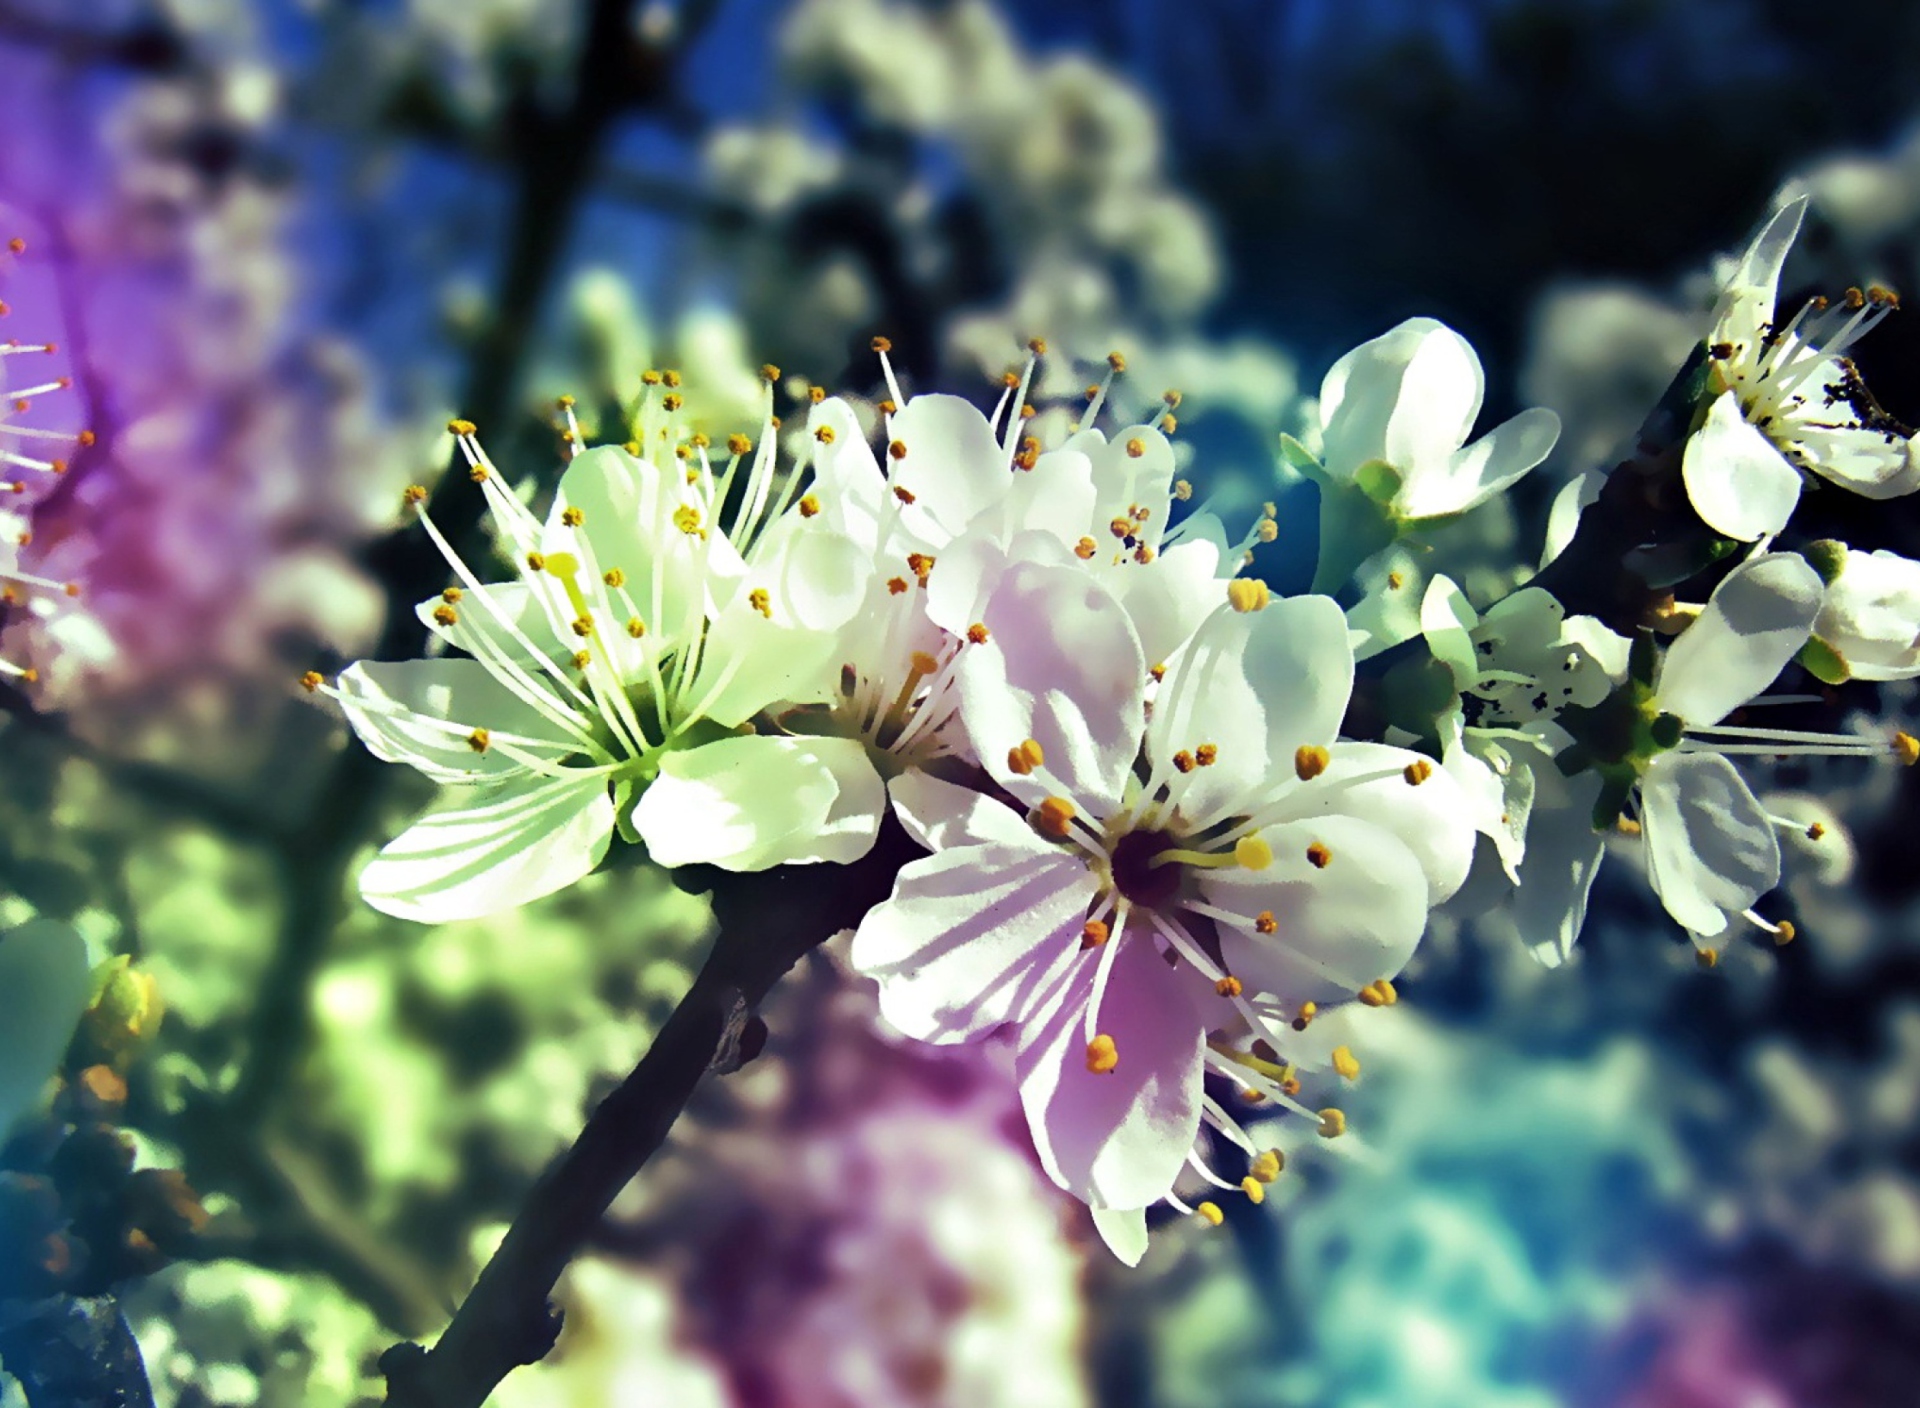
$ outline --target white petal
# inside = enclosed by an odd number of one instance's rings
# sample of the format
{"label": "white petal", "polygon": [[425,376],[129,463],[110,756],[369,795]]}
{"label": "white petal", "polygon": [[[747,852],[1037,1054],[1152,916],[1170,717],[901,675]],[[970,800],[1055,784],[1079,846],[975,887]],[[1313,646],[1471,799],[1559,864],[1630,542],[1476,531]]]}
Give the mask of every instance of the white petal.
{"label": "white petal", "polygon": [[1809,411],[1789,421],[1785,429],[1799,447],[1811,469],[1824,478],[1866,498],[1878,501],[1905,496],[1920,489],[1920,463],[1908,438],[1891,431],[1857,424],[1818,429],[1808,423],[1834,414],[1816,405]]}
{"label": "white petal", "polygon": [[632,821],[655,862],[669,868],[691,864],[710,864],[734,871],[760,871],[779,864],[853,860],[870,848],[885,807],[884,788],[860,744],[849,739],[748,735],[669,753],[633,812]]}
{"label": "white petal", "polygon": [[1092,462],[1083,452],[1062,448],[1039,456],[1032,470],[1016,470],[1002,503],[975,519],[974,528],[988,527],[1003,541],[1022,531],[1044,531],[1069,548],[1095,527],[1096,489]]}
{"label": "white petal", "polygon": [[1133,536],[1157,550],[1166,528],[1176,462],[1172,446],[1163,432],[1151,426],[1136,425],[1117,432],[1094,459],[1094,477],[1098,496],[1097,521],[1090,530],[1104,547],[1108,540],[1108,526],[1114,518],[1135,518],[1135,509],[1148,509],[1148,518],[1138,522]]}
{"label": "white petal", "polygon": [[1446,460],[1409,479],[1397,504],[1408,518],[1438,517],[1464,512],[1484,503],[1513,485],[1547,458],[1557,442],[1561,431],[1560,417],[1551,410],[1537,407],[1524,410]]}
{"label": "white petal", "polygon": [[1695,512],[1709,527],[1726,536],[1748,542],[1780,532],[1792,515],[1801,494],[1801,477],[1770,439],[1746,420],[1735,393],[1728,391],[1715,400],[1702,427],[1687,441],[1683,456],[1682,477]]}
{"label": "white petal", "polygon": [[1464,442],[1480,412],[1484,391],[1484,377],[1479,359],[1467,340],[1452,329],[1432,320],[1410,320],[1424,326],[1405,371],[1385,442],[1385,460],[1403,470],[1411,490],[1415,480],[1442,473]]}
{"label": "white petal", "polygon": [[1144,566],[1130,564],[1107,579],[1136,627],[1145,657],[1152,663],[1165,663],[1192,634],[1220,600],[1219,574],[1220,550],[1212,541],[1198,538],[1182,540]]}
{"label": "white petal", "polygon": [[1538,961],[1549,967],[1558,966],[1570,955],[1583,925],[1589,893],[1605,856],[1605,837],[1593,829],[1590,816],[1601,785],[1597,775],[1589,773],[1564,781],[1565,785],[1554,789],[1554,805],[1536,804],[1529,817],[1525,856],[1519,867],[1519,887],[1497,917],[1502,927],[1510,928]]}
{"label": "white petal", "polygon": [[[845,400],[830,398],[812,407],[807,421],[815,479],[810,489],[821,506],[821,521],[837,533],[871,553],[880,551],[879,530],[887,494],[885,479],[856,415]],[[817,434],[823,427],[830,432],[831,439],[822,442]]]}
{"label": "white petal", "polygon": [[1397,837],[1418,859],[1428,887],[1425,903],[1438,906],[1454,893],[1466,879],[1476,844],[1473,813],[1455,778],[1443,768],[1434,768],[1418,786],[1407,782],[1407,767],[1432,761],[1411,751],[1379,744],[1344,742],[1333,744],[1325,772],[1305,782],[1289,782],[1275,801],[1276,811],[1291,821],[1343,815],[1355,817]]}
{"label": "white petal", "polygon": [[1479,680],[1480,666],[1471,632],[1479,625],[1479,617],[1458,586],[1444,575],[1436,575],[1428,584],[1420,609],[1420,627],[1432,656],[1447,668],[1457,691],[1469,690]]}
{"label": "white petal", "polygon": [[12,1123],[34,1105],[65,1052],[90,995],[91,981],[85,943],[71,927],[45,917],[32,919],[0,936],[0,1143]]}
{"label": "white petal", "polygon": [[1070,969],[1065,987],[1043,1021],[1022,1023],[1016,1062],[1023,1103],[1043,1167],[1057,1183],[1089,1202],[1110,1207],[1144,1207],[1169,1193],[1198,1132],[1205,1027],[1185,995],[1193,975],[1168,968],[1144,934],[1122,942],[1100,1009],[1096,1030],[1115,1039],[1119,1065],[1099,1075],[1087,1070],[1084,1013],[1090,999],[1095,962],[1089,953]]}
{"label": "white petal", "polygon": [[964,636],[969,626],[984,619],[987,603],[1013,561],[1065,567],[1075,566],[1076,560],[1053,533],[1027,530],[1002,539],[976,525],[939,552],[926,587],[926,613],[929,619],[956,636]]}
{"label": "white petal", "polygon": [[972,788],[960,786],[919,771],[909,771],[893,779],[887,789],[898,818],[917,844],[934,851],[965,845],[1003,844],[1038,852],[1051,849],[1018,813],[1001,801]]}
{"label": "white petal", "polygon": [[984,415],[966,400],[950,395],[916,395],[890,419],[891,439],[905,447],[904,457],[891,460],[890,483],[914,495],[914,507],[938,528],[941,541],[958,535],[975,516],[999,502],[1012,489],[1007,459]]}
{"label": "white petal", "polygon": [[1877,681],[1910,678],[1920,673],[1920,564],[1885,549],[1869,553],[1849,552],[1838,578],[1830,585],[1813,633],[1842,654],[1853,677]]}
{"label": "white petal", "polygon": [[1090,1210],[1095,1228],[1113,1255],[1125,1265],[1133,1267],[1140,1263],[1148,1247],[1148,1235],[1144,1208],[1116,1209],[1095,1207]]}
{"label": "white petal", "polygon": [[615,813],[604,774],[546,780],[522,780],[483,789],[462,789],[387,845],[361,872],[360,893],[372,907],[397,917],[428,923],[474,918],[508,909],[554,892],[588,875],[608,851]]}
{"label": "white petal", "polygon": [[856,970],[879,981],[881,1014],[898,1030],[919,1040],[944,1044],[974,1039],[1058,996],[1066,972],[1084,964],[1079,937],[1098,886],[1089,869],[1064,852],[1023,842],[949,848],[902,867],[890,898],[870,911],[860,925],[848,954]]}
{"label": "white petal", "polygon": [[1729,761],[1714,753],[1669,753],[1653,760],[1643,780],[1641,820],[1650,881],[1671,916],[1691,932],[1708,938],[1723,933],[1732,920],[1778,883],[1781,859],[1772,822]]}
{"label": "white petal", "polygon": [[[1362,986],[1400,972],[1425,930],[1429,909],[1420,861],[1396,834],[1349,816],[1332,815],[1317,820],[1290,822],[1266,828],[1261,834],[1274,851],[1274,861],[1263,870],[1224,869],[1204,877],[1199,884],[1206,901],[1241,917],[1242,923],[1219,927],[1222,956],[1249,992],[1268,996],[1290,1011],[1306,1000],[1322,1004],[1351,999]],[[1310,847],[1324,846],[1329,857],[1323,869],[1307,859]],[[1270,914],[1277,928],[1271,935],[1259,932],[1260,916]]]}
{"label": "white petal", "polygon": [[1263,610],[1241,613],[1223,604],[1168,666],[1149,725],[1149,752],[1157,764],[1210,742],[1219,750],[1216,766],[1187,775],[1180,810],[1191,819],[1211,820],[1225,811],[1239,810],[1272,769],[1291,770],[1297,748],[1332,744],[1351,694],[1354,667],[1344,616],[1331,597],[1307,596],[1274,600]]}
{"label": "white petal", "polygon": [[1766,690],[1807,641],[1823,599],[1824,587],[1817,573],[1798,554],[1774,553],[1759,555],[1736,567],[1715,589],[1701,613],[1666,651],[1656,691],[1656,704],[1696,728],[1717,723],[1735,709]]}
{"label": "white petal", "polygon": [[1558,558],[1574,538],[1582,514],[1598,497],[1606,476],[1601,470],[1584,470],[1575,475],[1556,493],[1550,508],[1540,563],[1543,568]]}
{"label": "white petal", "polygon": [[1117,804],[1136,755],[1143,725],[1147,667],[1128,617],[1113,596],[1081,570],[1014,563],[990,600],[982,621],[991,633],[986,643],[965,645],[959,673],[963,721],[986,768],[1005,786],[1013,779],[1005,766],[1008,752],[1030,738],[1042,745],[1047,770],[1066,785],[1077,805],[1104,810]]}
{"label": "white petal", "polygon": [[[431,659],[394,662],[357,661],[338,677],[339,701],[349,722],[370,752],[385,761],[407,763],[437,781],[458,783],[487,780],[525,772],[527,768],[500,749],[474,750],[468,739],[474,729],[541,740],[540,744],[519,744],[516,748],[556,762],[579,750],[579,743],[476,661],[467,659]],[[456,728],[435,727],[435,720],[453,724]]]}
{"label": "white petal", "polygon": [[1779,281],[1789,252],[1799,232],[1808,207],[1808,198],[1802,197],[1787,203],[1771,216],[1744,253],[1727,285],[1715,338],[1751,346],[1764,326],[1773,322]]}
{"label": "white petal", "polygon": [[[1319,406],[1326,471],[1336,480],[1349,480],[1364,463],[1384,459],[1408,469],[1393,457],[1395,450],[1405,451],[1415,440],[1437,434],[1433,452],[1449,456],[1461,446],[1479,410],[1478,362],[1473,358],[1470,372],[1456,345],[1465,341],[1434,319],[1415,317],[1347,353],[1330,368],[1322,384]],[[1424,353],[1430,359],[1419,375],[1417,393],[1406,385],[1414,362]],[[1426,404],[1415,406],[1411,398],[1417,394]],[[1401,420],[1402,400],[1409,401]]]}

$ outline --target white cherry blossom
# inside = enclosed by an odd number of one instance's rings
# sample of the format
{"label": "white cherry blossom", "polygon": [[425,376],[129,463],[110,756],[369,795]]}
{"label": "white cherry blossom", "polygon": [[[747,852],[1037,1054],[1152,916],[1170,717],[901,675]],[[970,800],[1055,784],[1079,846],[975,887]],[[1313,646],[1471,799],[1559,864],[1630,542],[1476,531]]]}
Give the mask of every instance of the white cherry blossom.
{"label": "white cherry blossom", "polygon": [[1850,290],[1838,304],[1815,298],[1782,324],[1777,318],[1778,286],[1786,258],[1808,210],[1805,197],[1788,203],[1769,220],[1738,263],[1722,295],[1708,346],[1714,401],[1683,453],[1683,477],[1690,500],[1704,522],[1728,537],[1750,542],[1780,532],[1798,503],[1804,470],[1873,500],[1902,496],[1920,488],[1920,473],[1909,430],[1888,416],[1869,393],[1845,351],[1899,305],[1886,289]]}
{"label": "white cherry blossom", "polygon": [[855,965],[880,981],[882,1010],[892,1024],[925,1041],[956,1042],[1010,1029],[1029,1120],[1048,1174],[1095,1207],[1122,1254],[1137,1259],[1138,1210],[1168,1197],[1204,1124],[1251,1153],[1245,1132],[1201,1087],[1214,1069],[1337,1134],[1344,1117],[1305,1109],[1286,1088],[1315,1010],[1357,1000],[1384,1001],[1436,905],[1464,880],[1473,844],[1454,783],[1425,756],[1381,745],[1336,742],[1353,675],[1341,610],[1326,597],[1271,601],[1259,583],[1236,580],[1187,645],[1167,662],[1148,710],[1153,674],[1127,611],[1101,581],[1068,567],[1016,562],[993,593],[958,671],[964,725],[997,790],[991,795],[912,773],[891,784],[897,814],[932,855],[903,867],[890,900],[869,913],[852,947]]}
{"label": "white cherry blossom", "polygon": [[[423,489],[408,493],[459,583],[419,607],[422,622],[462,657],[354,664],[328,689],[373,754],[413,766],[451,789],[445,801],[383,849],[361,874],[362,896],[383,911],[429,923],[484,914],[548,894],[587,875],[606,853],[617,826],[666,866],[702,862],[745,871],[785,862],[851,861],[871,845],[881,789],[859,747],[845,740],[754,733],[751,720],[770,704],[827,697],[832,647],[867,583],[863,561],[840,536],[816,528],[777,477],[773,438],[733,438],[724,468],[710,463],[704,438],[682,435],[679,395],[652,394],[635,449],[604,446],[579,454],[566,469],[550,514],[540,521],[502,483],[465,422],[454,427],[517,577],[488,584],[454,552],[425,510]],[[741,505],[724,523],[722,505]]]}
{"label": "white cherry blossom", "polygon": [[1818,641],[1836,655],[1843,677],[1879,681],[1920,677],[1920,563],[1884,549],[1872,552],[1844,551],[1812,630]]}

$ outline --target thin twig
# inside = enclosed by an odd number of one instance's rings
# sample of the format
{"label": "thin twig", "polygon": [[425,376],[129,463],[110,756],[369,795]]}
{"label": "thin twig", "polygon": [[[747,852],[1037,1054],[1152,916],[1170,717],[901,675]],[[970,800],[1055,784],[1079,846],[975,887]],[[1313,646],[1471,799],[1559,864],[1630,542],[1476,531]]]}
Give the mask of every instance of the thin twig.
{"label": "thin twig", "polygon": [[705,1073],[729,1071],[756,1054],[765,1031],[752,1010],[798,958],[842,928],[850,927],[888,892],[910,842],[890,823],[872,854],[852,866],[785,867],[757,875],[725,876],[713,894],[719,933],[703,970],[632,1073],[593,1113],[575,1144],[543,1174],[445,1334],[430,1351],[413,1344],[397,1345],[382,1358],[390,1408],[478,1408],[512,1369],[538,1361],[551,1349],[561,1324],[549,1298],[568,1262],[591,1239],[611,1203],[661,1145]]}

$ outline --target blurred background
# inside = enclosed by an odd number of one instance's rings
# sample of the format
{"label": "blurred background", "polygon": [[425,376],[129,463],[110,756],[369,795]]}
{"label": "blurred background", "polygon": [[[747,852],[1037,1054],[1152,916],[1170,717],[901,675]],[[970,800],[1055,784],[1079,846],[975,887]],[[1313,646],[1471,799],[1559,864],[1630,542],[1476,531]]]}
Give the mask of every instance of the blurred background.
{"label": "blurred background", "polygon": [[[148,1166],[182,1170],[211,1220],[124,1300],[163,1406],[377,1402],[376,1355],[396,1337],[436,1335],[533,1177],[643,1049],[698,964],[705,907],[632,864],[499,920],[421,930],[359,906],[350,875],[425,799],[416,775],[368,761],[294,683],[301,670],[414,651],[412,604],[443,584],[399,520],[399,490],[444,470],[448,415],[467,414],[516,477],[549,484],[561,461],[552,398],[577,394],[590,429],[616,437],[643,368],[677,366],[718,430],[753,430],[762,361],[806,383],[872,392],[871,336],[888,335],[913,385],[985,396],[1036,333],[1052,344],[1043,396],[1071,401],[1111,348],[1128,356],[1122,401],[1142,407],[1177,386],[1187,474],[1226,507],[1280,497],[1282,534],[1256,569],[1283,590],[1309,579],[1314,506],[1276,476],[1275,451],[1335,355],[1414,312],[1444,317],[1472,338],[1488,366],[1488,420],[1547,403],[1568,425],[1555,460],[1433,558],[1485,601],[1535,557],[1551,492],[1619,447],[1705,326],[1715,270],[1783,190],[1811,191],[1818,217],[1787,278],[1801,292],[1875,280],[1920,293],[1920,6],[1885,0],[1133,0],[0,0],[0,235],[29,243],[3,273],[7,337],[58,342],[49,363],[74,383],[31,414],[95,437],[23,498],[29,568],[84,587],[72,610],[10,613],[3,653],[40,671],[0,722],[0,918],[70,917],[101,958],[131,955],[167,1008],[112,1112]],[[1119,1269],[1036,1167],[999,1052],[932,1052],[897,1042],[828,949],[776,994],[767,1057],[708,1090],[564,1284],[568,1327],[554,1356],[502,1386],[504,1408],[670,1403],[695,1408],[1388,1408],[1900,1408],[1920,1381],[1920,775],[1831,760],[1761,771],[1773,809],[1827,826],[1826,842],[1789,853],[1782,901],[1802,937],[1699,970],[1623,855],[1604,872],[1578,962],[1547,972],[1491,927],[1445,914],[1363,1048],[1349,1139],[1288,1169],[1263,1209],[1237,1201],[1224,1228],[1170,1222],[1140,1271]],[[1920,324],[1895,318],[1860,354],[1889,409],[1920,420]],[[1920,553],[1920,519],[1814,508],[1855,545]],[[1835,702],[1858,719],[1913,720],[1911,688],[1850,686]]]}

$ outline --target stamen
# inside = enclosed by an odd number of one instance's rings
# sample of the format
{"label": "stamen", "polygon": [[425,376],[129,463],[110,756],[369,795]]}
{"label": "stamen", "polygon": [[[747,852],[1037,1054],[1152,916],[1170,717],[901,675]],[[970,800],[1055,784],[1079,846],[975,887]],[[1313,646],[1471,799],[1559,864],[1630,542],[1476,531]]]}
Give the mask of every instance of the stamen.
{"label": "stamen", "polygon": [[1229,603],[1236,612],[1247,613],[1264,609],[1271,601],[1271,593],[1264,581],[1254,578],[1235,578],[1228,582],[1227,593]]}
{"label": "stamen", "polygon": [[1043,834],[1059,840],[1067,839],[1073,820],[1077,813],[1072,802],[1063,797],[1051,796],[1043,800],[1036,810],[1034,820],[1035,828]]}
{"label": "stamen", "polygon": [[1316,745],[1304,745],[1296,750],[1294,762],[1297,778],[1303,782],[1308,781],[1324,773],[1330,762],[1330,754],[1327,748]]}
{"label": "stamen", "polygon": [[1360,1073],[1360,1065],[1348,1046],[1342,1045],[1334,1048],[1331,1057],[1334,1068],[1341,1077],[1349,1081],[1356,1080]]}
{"label": "stamen", "polygon": [[1116,1044],[1112,1036],[1103,1033],[1097,1035],[1087,1043],[1085,1058],[1087,1071],[1094,1074],[1108,1074],[1116,1069],[1119,1059]]}
{"label": "stamen", "polygon": [[1346,1117],[1343,1111],[1333,1106],[1320,1111],[1320,1123],[1316,1132],[1323,1138],[1328,1139],[1337,1138],[1346,1132],[1347,1124]]}

